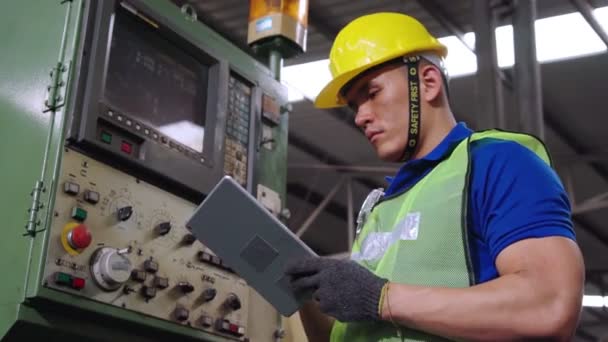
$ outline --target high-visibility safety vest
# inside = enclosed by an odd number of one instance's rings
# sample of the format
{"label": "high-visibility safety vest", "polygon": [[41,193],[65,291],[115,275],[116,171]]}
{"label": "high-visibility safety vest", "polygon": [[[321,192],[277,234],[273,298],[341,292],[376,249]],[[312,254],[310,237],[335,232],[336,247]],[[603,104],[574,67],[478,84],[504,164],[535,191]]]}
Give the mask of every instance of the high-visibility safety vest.
{"label": "high-visibility safety vest", "polygon": [[[413,186],[405,191],[385,198],[378,202],[369,215],[353,246],[351,257],[378,276],[394,282],[415,285],[462,288],[474,285],[475,279],[470,258],[467,228],[467,216],[471,161],[471,142],[486,138],[514,141],[530,149],[550,165],[550,158],[543,143],[531,135],[491,130],[472,134],[457,145],[450,155]],[[384,341],[448,341],[443,338],[400,326],[401,339],[395,326],[389,322],[344,323],[336,321],[331,332],[331,341],[359,342]]]}

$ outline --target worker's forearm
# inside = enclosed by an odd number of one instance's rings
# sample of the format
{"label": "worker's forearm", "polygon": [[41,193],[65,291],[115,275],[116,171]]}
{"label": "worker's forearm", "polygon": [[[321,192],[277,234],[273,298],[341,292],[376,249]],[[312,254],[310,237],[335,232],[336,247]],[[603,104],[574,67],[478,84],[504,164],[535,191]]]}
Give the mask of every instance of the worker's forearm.
{"label": "worker's forearm", "polygon": [[322,342],[329,341],[330,335],[334,320],[330,317],[320,312],[317,302],[309,301],[300,309],[299,313],[304,329],[309,341]]}
{"label": "worker's forearm", "polygon": [[569,340],[571,331],[576,324],[577,314],[568,311],[567,307],[580,305],[575,297],[565,299],[558,294],[542,289],[547,284],[534,284],[517,274],[511,274],[483,284],[464,289],[423,287],[391,283],[382,311],[382,319],[389,320],[389,303],[393,321],[398,324],[450,338],[484,341],[518,340],[540,338],[544,340]]}

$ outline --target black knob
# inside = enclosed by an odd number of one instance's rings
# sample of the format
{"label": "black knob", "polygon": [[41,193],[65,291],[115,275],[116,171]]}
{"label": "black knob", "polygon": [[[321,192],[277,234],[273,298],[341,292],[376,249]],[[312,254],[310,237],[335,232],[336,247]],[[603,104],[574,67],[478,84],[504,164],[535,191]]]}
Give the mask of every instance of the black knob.
{"label": "black knob", "polygon": [[224,303],[225,307],[226,307],[232,310],[232,311],[236,311],[240,309],[241,307],[241,302],[239,298],[234,294],[230,294],[226,299]]}
{"label": "black knob", "polygon": [[147,272],[151,273],[155,273],[158,271],[159,267],[158,263],[155,261],[151,259],[149,259],[144,262],[144,268]]}
{"label": "black knob", "polygon": [[186,309],[182,307],[177,307],[174,311],[174,316],[176,320],[182,322],[187,320],[189,316],[189,311]]}
{"label": "black knob", "polygon": [[156,232],[160,235],[163,236],[167,234],[168,234],[172,227],[170,222],[162,222],[155,227]]}
{"label": "black knob", "polygon": [[143,286],[141,289],[143,297],[147,299],[150,299],[155,297],[156,295],[156,288],[148,286]]}
{"label": "black knob", "polygon": [[192,234],[187,234],[183,237],[182,242],[185,245],[191,245],[196,241],[196,237]]}
{"label": "black knob", "polygon": [[125,221],[129,219],[132,215],[133,211],[133,208],[130,206],[126,206],[118,209],[117,214],[118,220],[121,221]]}
{"label": "black knob", "polygon": [[194,291],[194,286],[188,282],[179,282],[177,285],[181,292],[185,294],[190,293]]}
{"label": "black knob", "polygon": [[217,290],[214,288],[208,288],[204,290],[202,294],[202,297],[205,302],[208,302],[212,300],[216,297],[217,293]]}
{"label": "black knob", "polygon": [[160,277],[156,276],[153,281],[153,286],[157,287],[155,288],[163,289],[167,288],[169,286],[168,279],[169,278],[164,277]]}
{"label": "black knob", "polygon": [[144,282],[146,279],[146,272],[141,270],[134,269],[131,273],[131,279],[138,282]]}

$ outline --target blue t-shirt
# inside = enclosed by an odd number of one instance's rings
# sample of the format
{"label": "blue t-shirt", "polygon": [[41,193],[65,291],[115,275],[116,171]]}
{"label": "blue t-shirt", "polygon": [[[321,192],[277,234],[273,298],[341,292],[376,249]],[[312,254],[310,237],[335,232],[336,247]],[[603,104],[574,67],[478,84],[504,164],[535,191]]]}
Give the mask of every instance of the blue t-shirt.
{"label": "blue t-shirt", "polygon": [[[575,239],[571,218],[570,203],[558,175],[540,158],[533,152],[516,142],[491,138],[471,142],[472,159],[468,209],[469,214],[468,225],[471,258],[477,283],[482,283],[496,278],[498,274],[495,264],[496,259],[500,252],[511,244],[523,239],[552,236],[560,236]],[[463,123],[458,123],[438,146],[425,157],[405,163],[393,178],[386,177],[390,184],[386,191],[386,196],[408,189],[421,179],[446,157],[462,140],[468,138],[473,132]]]}

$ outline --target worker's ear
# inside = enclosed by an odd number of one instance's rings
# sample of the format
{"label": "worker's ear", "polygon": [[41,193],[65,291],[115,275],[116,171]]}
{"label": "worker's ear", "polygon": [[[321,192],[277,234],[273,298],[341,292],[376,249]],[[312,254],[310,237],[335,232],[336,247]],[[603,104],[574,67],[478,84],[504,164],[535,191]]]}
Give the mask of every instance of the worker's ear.
{"label": "worker's ear", "polygon": [[441,73],[438,68],[433,65],[427,64],[421,64],[419,70],[421,85],[421,96],[424,101],[431,103],[436,102],[439,98],[442,93],[443,79]]}

